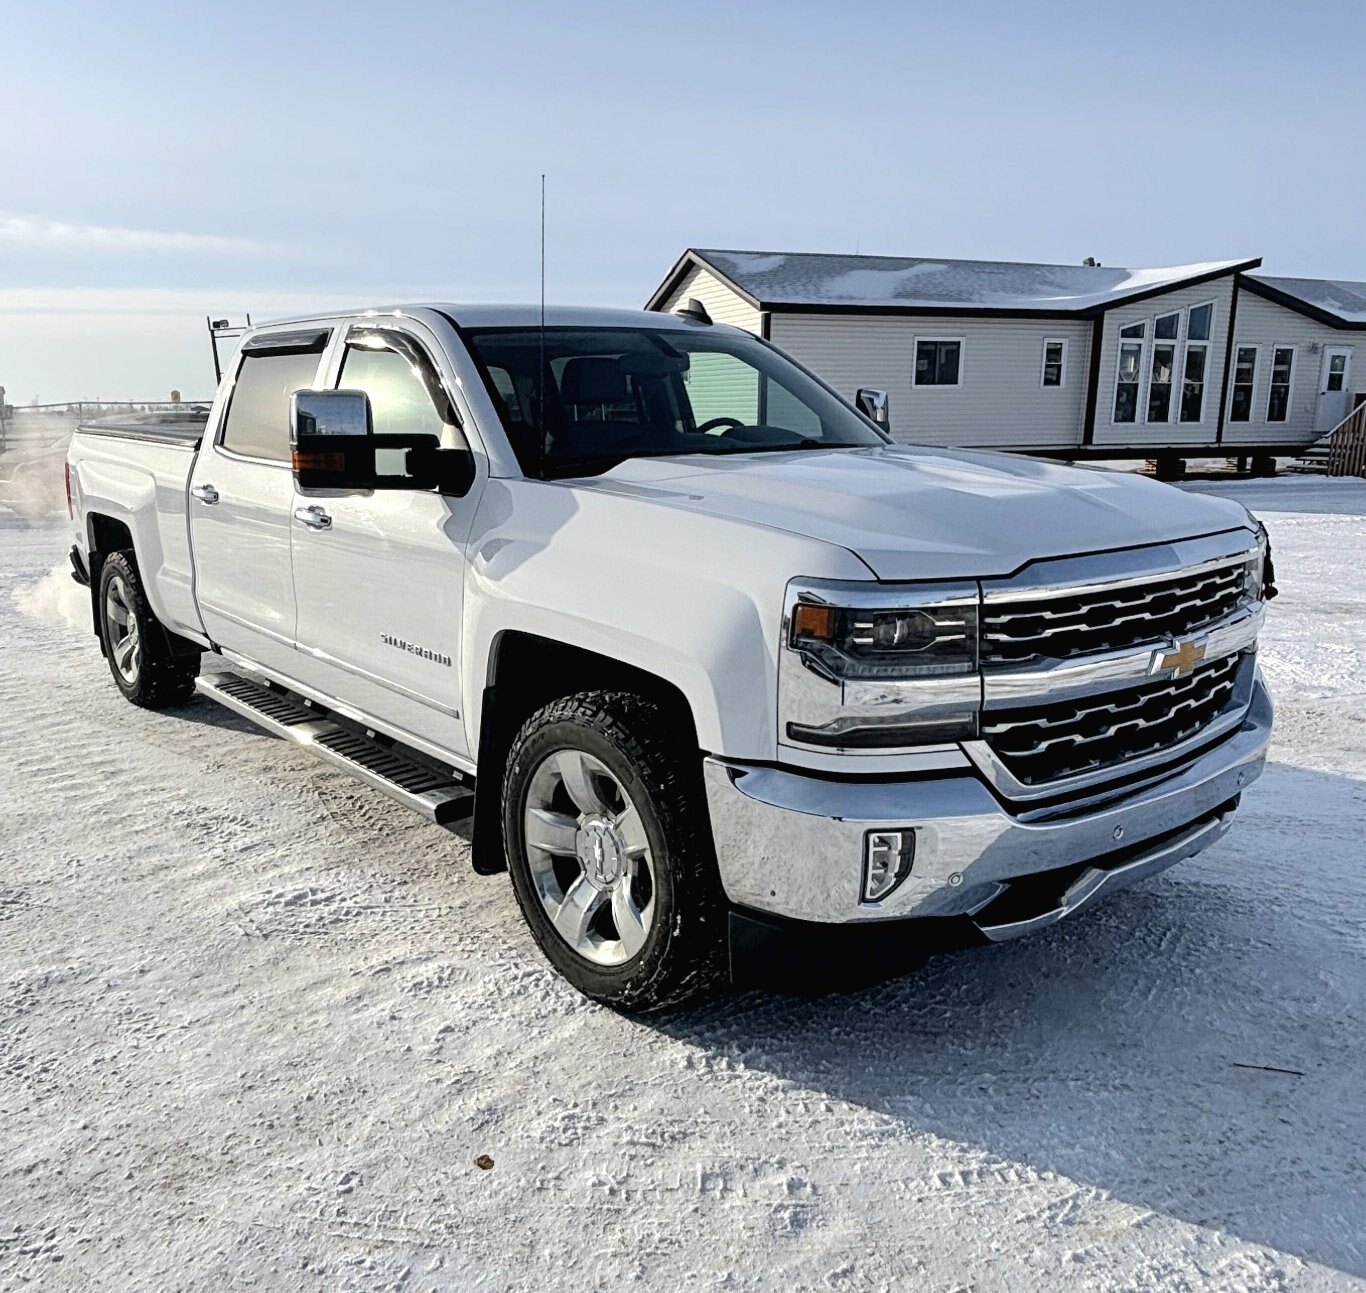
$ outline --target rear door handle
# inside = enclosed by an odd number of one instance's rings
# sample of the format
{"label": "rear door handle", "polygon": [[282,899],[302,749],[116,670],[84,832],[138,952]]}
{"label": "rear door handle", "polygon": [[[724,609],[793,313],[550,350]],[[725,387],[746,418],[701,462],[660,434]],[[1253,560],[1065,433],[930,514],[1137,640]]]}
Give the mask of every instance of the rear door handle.
{"label": "rear door handle", "polygon": [[194,498],[207,504],[216,504],[219,500],[219,492],[210,484],[200,484],[192,487],[190,492]]}
{"label": "rear door handle", "polygon": [[294,518],[310,528],[317,530],[325,530],[330,528],[332,524],[332,518],[318,505],[294,508]]}

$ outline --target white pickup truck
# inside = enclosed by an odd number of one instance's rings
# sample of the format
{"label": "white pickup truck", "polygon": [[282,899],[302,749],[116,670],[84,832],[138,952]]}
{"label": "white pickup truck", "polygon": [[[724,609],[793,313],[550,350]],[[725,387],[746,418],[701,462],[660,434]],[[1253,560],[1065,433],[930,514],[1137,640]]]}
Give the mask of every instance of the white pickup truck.
{"label": "white pickup truck", "polygon": [[91,587],[93,624],[119,690],[144,707],[183,704],[196,689],[470,837],[476,870],[508,870],[523,913],[545,956],[583,993],[623,1009],[649,1009],[694,995],[786,939],[816,950],[808,963],[831,979],[954,943],[1001,940],[1046,927],[1108,892],[1190,856],[1219,838],[1264,760],[1273,715],[1254,657],[1270,583],[1266,534],[1242,507],[1125,474],[1072,469],[1014,457],[893,445],[878,425],[886,397],[860,391],[856,407],[766,342],[714,322],[692,301],[679,314],[431,305],[310,318],[253,329],[225,376],[205,424],[85,427],[72,439],[68,467],[75,578]]}

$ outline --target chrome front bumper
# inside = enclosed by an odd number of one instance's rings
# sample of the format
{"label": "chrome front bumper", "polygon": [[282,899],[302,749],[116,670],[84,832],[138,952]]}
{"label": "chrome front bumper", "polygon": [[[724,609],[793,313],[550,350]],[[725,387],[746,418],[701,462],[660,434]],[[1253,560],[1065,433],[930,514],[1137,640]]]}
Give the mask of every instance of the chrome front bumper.
{"label": "chrome front bumper", "polygon": [[[787,769],[747,766],[712,757],[703,763],[721,879],[728,898],[738,906],[797,920],[841,924],[919,917],[969,916],[989,939],[1008,938],[1050,924],[1102,895],[1193,855],[1220,837],[1229,825],[1232,803],[1263,769],[1272,721],[1271,699],[1258,676],[1247,713],[1234,732],[1169,776],[1088,812],[1023,821],[1006,810],[975,772],[896,780],[836,780]],[[874,905],[859,901],[864,840],[867,831],[915,828],[916,846],[910,875],[887,899]],[[1061,877],[1055,893],[1033,879],[1055,872]]]}

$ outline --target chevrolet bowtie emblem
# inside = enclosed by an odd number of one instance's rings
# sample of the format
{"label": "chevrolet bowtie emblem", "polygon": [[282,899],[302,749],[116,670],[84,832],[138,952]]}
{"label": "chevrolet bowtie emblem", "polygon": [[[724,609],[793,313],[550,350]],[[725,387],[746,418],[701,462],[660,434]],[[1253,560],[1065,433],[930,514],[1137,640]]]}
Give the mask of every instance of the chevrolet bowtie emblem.
{"label": "chevrolet bowtie emblem", "polygon": [[1205,645],[1187,641],[1175,644],[1175,650],[1159,654],[1157,667],[1162,670],[1169,669],[1174,671],[1177,676],[1188,673],[1205,657],[1207,649]]}

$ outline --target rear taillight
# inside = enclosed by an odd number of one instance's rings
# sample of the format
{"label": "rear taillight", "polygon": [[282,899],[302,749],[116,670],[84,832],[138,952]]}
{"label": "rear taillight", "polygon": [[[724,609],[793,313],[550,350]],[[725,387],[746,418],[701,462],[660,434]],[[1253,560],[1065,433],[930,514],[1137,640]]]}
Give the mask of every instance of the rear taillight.
{"label": "rear taillight", "polygon": [[74,509],[72,496],[70,463],[67,460],[64,464],[64,474],[66,498],[66,502],[69,518],[74,519]]}

